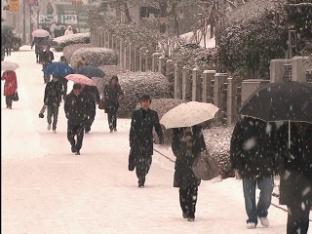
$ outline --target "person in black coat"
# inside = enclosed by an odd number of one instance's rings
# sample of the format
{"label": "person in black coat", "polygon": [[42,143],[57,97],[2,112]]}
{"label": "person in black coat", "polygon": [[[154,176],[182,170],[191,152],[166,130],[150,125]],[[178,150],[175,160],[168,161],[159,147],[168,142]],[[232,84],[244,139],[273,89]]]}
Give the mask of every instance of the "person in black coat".
{"label": "person in black coat", "polygon": [[120,100],[123,96],[123,92],[120,85],[118,81],[118,77],[117,76],[113,76],[108,85],[105,86],[104,91],[105,112],[107,113],[108,118],[108,122],[110,130],[110,132],[117,131],[117,114],[119,106],[119,102]]}
{"label": "person in black coat", "polygon": [[190,128],[181,128],[173,129],[173,133],[172,150],[176,158],[175,164],[174,183],[174,187],[179,187],[179,198],[180,204],[183,214],[183,218],[185,218],[189,221],[194,221],[195,217],[195,212],[197,199],[198,187],[201,181],[194,174],[192,168],[193,163],[196,158],[200,156],[201,152],[206,151],[206,146],[205,144],[201,126],[197,125]]}
{"label": "person in black coat", "polygon": [[[48,45],[45,50],[41,54],[41,59],[43,67],[43,71],[45,67],[54,60],[54,55],[52,51],[50,50],[50,46]],[[44,74],[44,82],[47,83],[50,79],[50,75],[48,75]]]}
{"label": "person in black coat", "polygon": [[[286,123],[281,126],[277,132],[277,139],[275,143],[279,152],[280,166],[280,204],[287,205],[288,209],[287,234],[307,234],[309,226],[309,216],[312,205],[312,124],[304,123],[290,123],[292,124]],[[290,132],[290,145],[288,138]]]}
{"label": "person in black coat", "polygon": [[140,99],[141,108],[133,112],[131,123],[130,134],[130,142],[131,152],[132,156],[135,155],[135,162],[136,174],[138,178],[138,187],[144,187],[145,182],[145,178],[150,168],[152,162],[153,148],[153,128],[155,128],[157,134],[159,139],[160,144],[163,144],[164,139],[162,130],[159,122],[159,118],[157,112],[149,108],[151,103],[151,98],[147,95],[143,95]]}
{"label": "person in black coat", "polygon": [[[248,217],[247,222],[247,228],[256,228],[259,218],[262,225],[266,227],[269,226],[268,216],[268,212],[271,202],[271,197],[274,185],[273,175],[276,170],[276,163],[274,151],[271,145],[271,135],[272,125],[260,120],[249,117],[242,117],[237,123],[234,129],[232,136],[230,150],[230,158],[232,167],[243,181],[243,189],[245,201],[245,206]],[[257,206],[255,194],[257,185],[261,192]]]}
{"label": "person in black coat", "polygon": [[88,133],[91,131],[91,127],[94,121],[96,113],[96,103],[99,103],[100,97],[97,88],[94,86],[83,86],[81,95],[85,95],[87,106],[86,112],[87,118],[87,119],[85,122],[85,132]]}
{"label": "person in black coat", "polygon": [[59,78],[55,76],[54,75],[52,81],[49,81],[46,86],[44,96],[44,103],[47,107],[47,114],[48,130],[52,129],[51,128],[52,118],[53,116],[53,124],[52,128],[54,132],[56,131],[58,116],[59,110],[59,106],[61,101],[62,89],[62,85],[59,81]]}
{"label": "person in black coat", "polygon": [[[71,149],[73,153],[76,153],[76,155],[80,155],[80,150],[82,146],[83,141],[84,131],[85,122],[87,118],[86,110],[87,108],[86,96],[81,94],[81,84],[74,84],[73,89],[70,94],[69,93],[66,97],[65,103],[64,107],[67,120],[68,118],[67,138],[71,145]],[[78,138],[75,142],[75,135]]]}

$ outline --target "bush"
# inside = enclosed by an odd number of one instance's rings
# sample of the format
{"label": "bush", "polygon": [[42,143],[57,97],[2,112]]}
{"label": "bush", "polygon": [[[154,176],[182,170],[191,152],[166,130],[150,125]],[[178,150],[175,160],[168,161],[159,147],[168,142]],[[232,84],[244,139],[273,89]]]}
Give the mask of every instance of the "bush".
{"label": "bush", "polygon": [[[165,76],[159,73],[149,72],[134,72],[126,71],[128,72],[119,73],[118,75],[120,84],[124,92],[125,96],[120,103],[119,116],[124,117],[131,117],[132,112],[135,110],[140,96],[144,94],[150,95],[152,99],[163,98],[170,98],[169,83]],[[105,76],[104,78],[106,85],[112,77]]]}
{"label": "bush", "polygon": [[77,67],[79,61],[83,60],[89,65],[97,66],[104,65],[112,65],[117,64],[117,56],[113,50],[105,48],[97,47],[91,47],[87,48],[83,48],[76,50],[73,54],[71,58],[71,62],[70,63],[73,68]]}
{"label": "bush", "polygon": [[66,35],[58,37],[53,39],[52,44],[56,51],[63,51],[64,47],[69,45],[76,44],[85,43],[90,43],[90,33],[75,33],[77,34]]}
{"label": "bush", "polygon": [[234,173],[231,167],[230,158],[230,144],[233,127],[214,127],[209,129],[205,129],[204,132],[205,142],[209,153],[216,161],[220,169],[222,178],[225,178],[234,176]]}
{"label": "bush", "polygon": [[63,52],[63,54],[68,62],[70,63],[71,58],[74,52],[79,49],[81,48],[90,47],[93,45],[91,44],[86,44],[78,43],[80,44],[75,44],[69,45],[64,47]]}

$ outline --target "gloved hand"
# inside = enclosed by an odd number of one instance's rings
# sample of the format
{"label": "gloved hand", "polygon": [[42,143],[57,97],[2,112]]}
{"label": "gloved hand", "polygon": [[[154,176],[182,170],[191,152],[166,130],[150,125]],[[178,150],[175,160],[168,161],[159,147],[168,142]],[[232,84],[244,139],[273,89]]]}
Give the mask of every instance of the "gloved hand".
{"label": "gloved hand", "polygon": [[39,118],[44,118],[44,114],[43,113],[39,113]]}

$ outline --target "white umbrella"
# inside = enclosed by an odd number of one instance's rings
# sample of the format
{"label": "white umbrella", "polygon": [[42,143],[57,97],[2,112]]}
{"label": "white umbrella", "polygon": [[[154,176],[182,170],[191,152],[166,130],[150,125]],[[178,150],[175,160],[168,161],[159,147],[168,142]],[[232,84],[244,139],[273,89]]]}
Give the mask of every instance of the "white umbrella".
{"label": "white umbrella", "polygon": [[33,30],[32,35],[34,37],[45,37],[49,36],[49,32],[43,29],[38,29],[34,31]]}
{"label": "white umbrella", "polygon": [[15,71],[18,67],[19,69],[19,65],[13,62],[5,61],[3,62],[1,62],[1,70],[5,71],[8,70]]}
{"label": "white umbrella", "polygon": [[96,86],[96,82],[93,80],[83,75],[79,74],[70,74],[66,76],[65,75],[65,79],[70,80],[76,83],[82,84],[90,86]]}
{"label": "white umbrella", "polygon": [[164,115],[160,121],[161,124],[165,126],[166,129],[175,128],[189,127],[202,123],[206,121],[214,118],[219,108],[214,105],[210,103],[190,102],[186,103],[183,103],[170,110]]}

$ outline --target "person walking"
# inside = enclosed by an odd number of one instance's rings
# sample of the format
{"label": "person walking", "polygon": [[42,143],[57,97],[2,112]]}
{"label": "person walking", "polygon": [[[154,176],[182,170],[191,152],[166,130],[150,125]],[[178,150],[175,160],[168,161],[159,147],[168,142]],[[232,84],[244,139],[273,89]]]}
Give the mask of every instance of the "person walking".
{"label": "person walking", "polygon": [[74,34],[73,29],[72,31],[72,27],[73,26],[69,25],[64,34],[65,35],[69,35]]}
{"label": "person walking", "polygon": [[146,176],[148,173],[152,162],[153,148],[153,128],[155,128],[157,134],[159,139],[160,144],[163,144],[164,138],[162,130],[159,122],[159,118],[157,112],[150,109],[151,99],[149,95],[143,95],[140,99],[141,108],[133,112],[131,123],[130,134],[130,145],[132,153],[135,155],[136,167],[136,173],[138,180],[138,185],[140,188],[144,187]]}
{"label": "person walking", "polygon": [[[270,225],[267,217],[268,215],[268,210],[271,204],[271,197],[274,185],[273,175],[276,170],[276,163],[274,159],[274,150],[270,144],[271,140],[270,131],[271,125],[263,121],[248,117],[244,117],[238,121],[234,129],[231,141],[230,152],[230,158],[232,166],[238,177],[242,178],[246,212],[248,217],[247,222],[247,228],[250,229],[256,228],[259,217],[262,226],[267,227]],[[256,203],[256,198],[255,194],[257,185],[260,190],[260,196],[257,206]]]}
{"label": "person walking", "polygon": [[[65,100],[67,93],[67,86],[68,80],[64,78],[66,77],[62,77],[60,80],[62,84],[62,91],[63,99]],[[65,57],[66,56],[61,56],[60,58],[60,62],[65,64],[68,65],[68,63]]]}
{"label": "person walking", "polygon": [[[287,234],[307,234],[309,227],[309,216],[312,205],[312,140],[311,136],[312,130],[312,124],[301,122],[303,123],[290,123],[286,122],[283,126],[281,126],[277,132],[277,140],[274,142],[279,151],[280,167],[280,205],[287,205],[288,210],[287,229]],[[289,142],[289,132],[290,134],[290,145]]]}
{"label": "person walking", "polygon": [[176,157],[175,165],[174,182],[174,187],[179,187],[179,199],[183,217],[192,223],[195,219],[195,214],[197,199],[198,191],[198,187],[200,183],[200,179],[195,176],[192,169],[192,166],[195,159],[200,156],[201,153],[207,149],[205,144],[201,125],[197,125],[190,128],[177,128],[173,129],[172,151]]}
{"label": "person walking", "polygon": [[1,80],[3,80],[5,81],[4,88],[4,95],[6,98],[6,105],[8,109],[12,109],[12,103],[15,98],[15,97],[17,90],[17,81],[16,74],[14,71],[8,70],[4,72],[1,78]]}
{"label": "person walking", "polygon": [[105,86],[104,91],[104,95],[105,111],[107,114],[109,127],[111,134],[114,130],[116,133],[117,129],[117,114],[119,106],[119,102],[122,98],[124,94],[119,83],[118,78],[117,76],[113,76],[110,81],[108,85]]}
{"label": "person walking", "polygon": [[[50,47],[49,45],[47,46],[46,47],[45,51],[43,51],[41,56],[43,67],[43,69],[50,63],[54,60],[54,55],[52,51],[50,51]],[[44,82],[47,83],[48,83],[50,79],[50,75],[48,75],[44,74]]]}
{"label": "person walking", "polygon": [[53,116],[53,124],[52,128],[53,132],[56,132],[59,109],[59,106],[61,102],[62,89],[62,85],[59,80],[59,77],[53,76],[53,79],[47,83],[45,90],[44,97],[44,103],[47,107],[47,116],[48,128],[46,129],[51,130],[52,118]]}
{"label": "person walking", "polygon": [[97,88],[94,86],[82,86],[82,92],[81,94],[85,96],[85,98],[87,105],[86,113],[87,119],[85,122],[85,132],[88,133],[91,131],[91,127],[94,121],[96,113],[96,103],[99,103],[100,97]]}
{"label": "person walking", "polygon": [[[85,96],[81,94],[81,88],[82,88],[80,84],[75,83],[71,92],[66,97],[64,106],[66,118],[68,119],[67,136],[68,140],[71,145],[71,151],[77,155],[80,155],[80,150],[82,146],[84,134],[84,127],[86,119],[86,114],[87,104],[85,98]],[[76,141],[75,139],[76,136]]]}
{"label": "person walking", "polygon": [[34,37],[34,38],[31,45],[31,49],[32,49],[34,45],[35,47],[36,63],[41,63],[41,54],[43,50],[42,47],[41,43],[42,39],[40,38]]}

